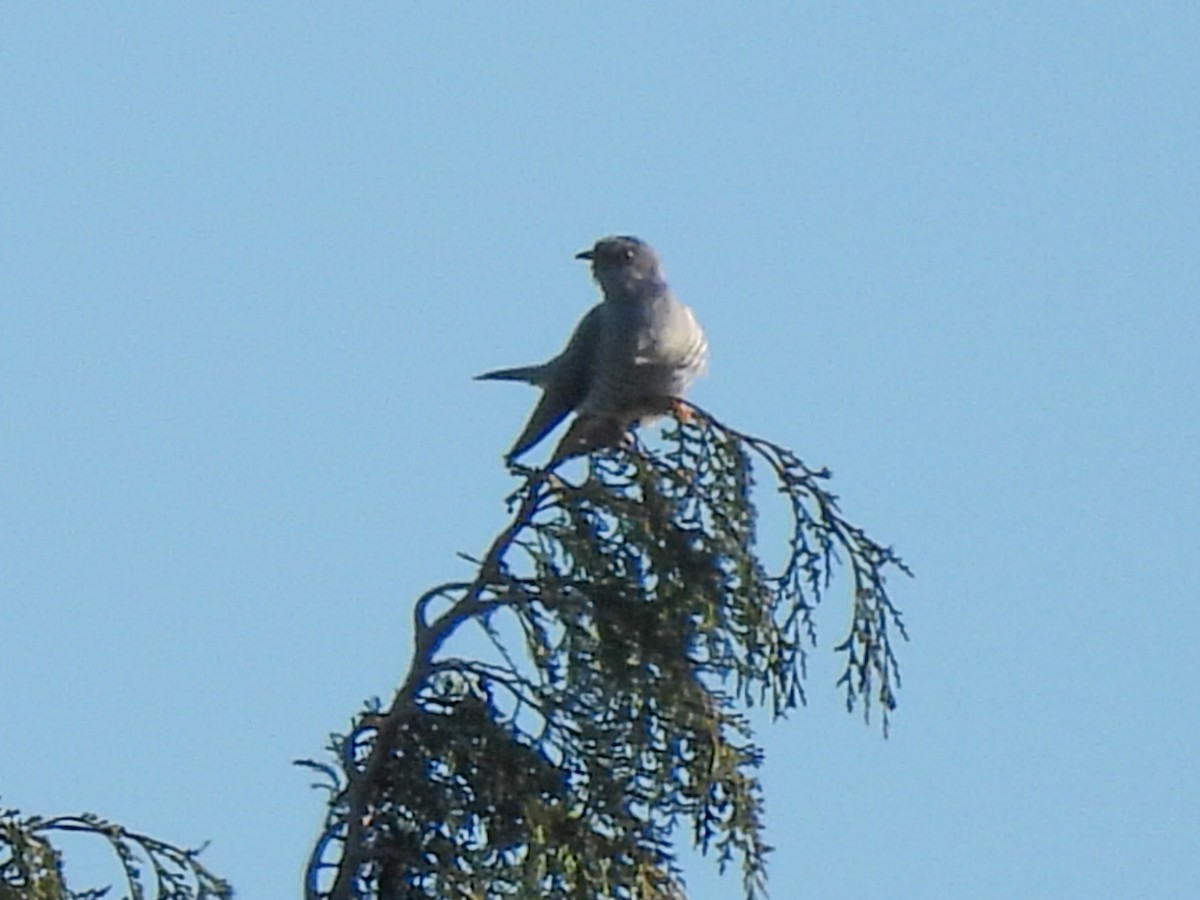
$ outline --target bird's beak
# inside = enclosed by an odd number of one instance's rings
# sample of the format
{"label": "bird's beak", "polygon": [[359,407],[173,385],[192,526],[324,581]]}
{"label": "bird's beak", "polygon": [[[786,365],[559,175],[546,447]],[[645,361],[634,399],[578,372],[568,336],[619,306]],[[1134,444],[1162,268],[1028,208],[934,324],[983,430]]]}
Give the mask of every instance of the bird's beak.
{"label": "bird's beak", "polygon": [[590,249],[579,252],[575,255],[575,259],[592,261],[594,257],[594,252]]}

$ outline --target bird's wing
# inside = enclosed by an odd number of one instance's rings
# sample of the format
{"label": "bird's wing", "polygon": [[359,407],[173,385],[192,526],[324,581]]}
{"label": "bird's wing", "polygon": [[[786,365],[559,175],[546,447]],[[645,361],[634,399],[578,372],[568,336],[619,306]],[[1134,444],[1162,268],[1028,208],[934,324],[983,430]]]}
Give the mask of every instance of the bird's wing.
{"label": "bird's wing", "polygon": [[539,383],[544,392],[520,435],[509,452],[509,458],[515,458],[534,446],[566,416],[582,402],[591,385],[593,364],[604,325],[605,311],[602,304],[597,304],[581,319],[562,353],[546,364],[544,377]]}

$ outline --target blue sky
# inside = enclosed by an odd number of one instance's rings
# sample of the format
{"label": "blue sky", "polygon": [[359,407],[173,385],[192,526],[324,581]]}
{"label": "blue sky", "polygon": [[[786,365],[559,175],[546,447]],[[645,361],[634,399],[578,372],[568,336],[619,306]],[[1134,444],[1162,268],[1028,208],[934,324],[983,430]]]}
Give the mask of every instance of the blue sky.
{"label": "blue sky", "polygon": [[[660,249],[671,282],[706,324],[714,359],[694,398],[730,423],[790,445],[813,465],[830,465],[846,516],[903,553],[919,577],[896,588],[913,640],[901,649],[905,680],[890,740],[843,711],[834,685],[848,594],[832,594],[811,666],[809,707],[763,731],[774,897],[1190,897],[1200,895],[1200,787],[1195,552],[1200,546],[1195,448],[1200,440],[1200,15],[1193,3],[1003,3],[683,5],[430,5],[26,4],[6,9],[0,43],[0,285],[0,650],[0,791],[4,804],[43,814],[90,810],[183,845],[213,841],[205,859],[247,898],[294,897],[323,803],[290,759],[315,755],[367,696],[387,696],[407,669],[411,600],[424,588],[467,572],[456,552],[478,553],[502,523],[510,478],[499,463],[535,397],[522,387],[471,382],[476,371],[549,357],[596,295],[574,253],[604,233],[637,233]],[[718,900],[737,885],[691,865],[693,898]]]}

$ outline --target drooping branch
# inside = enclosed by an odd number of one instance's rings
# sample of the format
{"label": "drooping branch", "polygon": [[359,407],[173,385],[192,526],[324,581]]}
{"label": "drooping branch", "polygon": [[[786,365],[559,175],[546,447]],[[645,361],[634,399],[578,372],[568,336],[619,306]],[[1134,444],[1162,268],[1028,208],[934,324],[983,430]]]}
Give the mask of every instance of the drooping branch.
{"label": "drooping branch", "polygon": [[772,442],[737,431],[692,406],[711,426],[738,440],[769,466],[781,490],[790,500],[792,517],[791,554],[783,571],[775,577],[784,606],[790,605],[802,619],[809,641],[815,645],[816,631],[810,615],[822,598],[843,553],[850,569],[853,587],[853,608],[850,627],[834,651],[845,654],[846,664],[838,684],[844,687],[848,711],[861,701],[867,718],[874,701],[880,703],[884,733],[889,729],[889,713],[895,709],[901,677],[899,662],[892,647],[889,628],[894,627],[904,639],[908,639],[901,613],[887,590],[887,570],[892,567],[910,577],[913,573],[891,547],[880,545],[841,517],[837,497],[821,486],[833,476],[827,468],[815,470],[806,465],[791,451]]}
{"label": "drooping branch", "polygon": [[119,864],[130,895],[136,897],[152,896],[161,900],[228,900],[233,897],[232,887],[199,863],[198,856],[205,848],[184,849],[87,813],[47,818],[36,816],[22,817],[16,810],[0,810],[0,899],[68,897],[84,900],[95,900],[108,895],[109,887],[80,891],[69,889],[63,874],[60,857],[55,845],[55,836],[66,834],[84,834],[99,838],[109,844]]}
{"label": "drooping branch", "polygon": [[[739,860],[748,898],[761,890],[767,849],[762,839],[761,792],[754,771],[763,758],[738,705],[769,700],[776,716],[804,701],[805,650],[816,642],[814,614],[841,560],[850,568],[854,598],[850,631],[837,649],[848,656],[843,679],[848,705],[880,703],[886,730],[900,676],[888,629],[904,634],[902,621],[886,590],[886,568],[908,572],[893,552],[841,518],[836,498],[822,487],[830,473],[808,468],[786,448],[731,429],[693,406],[691,416],[668,429],[662,452],[635,446],[591,456],[584,480],[573,484],[554,471],[512,468],[524,480],[510,499],[512,518],[478,562],[473,579],[434,587],[416,603],[414,659],[388,710],[369,707],[331,747],[339,768],[305,762],[326,776],[331,795],[329,814],[308,866],[307,897],[324,898],[557,895],[614,896],[633,889],[642,897],[676,897],[683,891],[672,848],[677,822],[689,820],[694,841],[724,865]],[[787,559],[781,571],[769,572],[759,555],[753,461],[760,461],[789,503],[791,522]],[[443,653],[446,644],[467,623],[478,623],[498,653],[498,662],[474,661]],[[513,624],[524,652],[519,654],[497,622]]]}

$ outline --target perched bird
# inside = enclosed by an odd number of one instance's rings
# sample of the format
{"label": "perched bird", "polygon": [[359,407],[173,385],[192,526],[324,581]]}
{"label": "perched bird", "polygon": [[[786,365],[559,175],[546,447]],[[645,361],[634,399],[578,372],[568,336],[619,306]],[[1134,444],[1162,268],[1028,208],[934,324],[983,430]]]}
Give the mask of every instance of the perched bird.
{"label": "perched bird", "polygon": [[604,294],[601,302],[585,313],[561,354],[542,364],[491,371],[475,377],[481,380],[521,381],[542,388],[543,394],[506,458],[511,460],[533,447],[573,410],[579,415],[555,456],[559,458],[620,441],[632,424],[648,421],[669,411],[706,367],[708,355],[707,339],[691,310],[675,298],[662,276],[658,256],[648,244],[630,235],[599,239],[592,248],[575,256],[591,263],[592,274]]}

